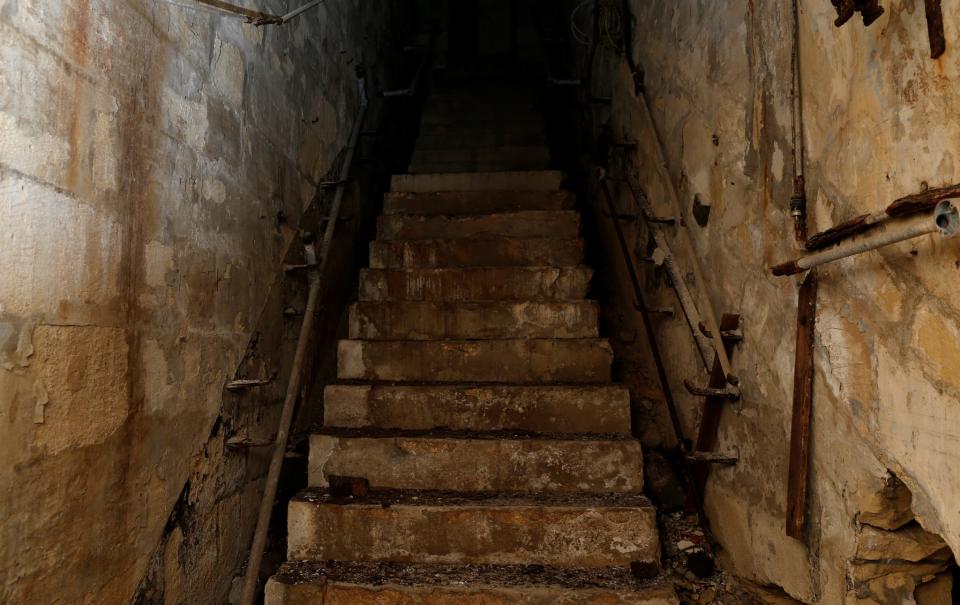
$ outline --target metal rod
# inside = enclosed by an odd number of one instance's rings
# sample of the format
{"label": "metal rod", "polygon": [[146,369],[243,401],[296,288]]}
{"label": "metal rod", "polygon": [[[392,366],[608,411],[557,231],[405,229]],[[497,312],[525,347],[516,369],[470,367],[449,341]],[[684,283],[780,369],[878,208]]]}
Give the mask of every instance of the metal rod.
{"label": "metal rod", "polygon": [[[671,249],[661,229],[659,224],[654,224],[647,218],[649,228],[657,248],[661,250],[664,256],[663,265],[666,269],[673,289],[676,295],[696,345],[697,350],[706,370],[711,370],[710,353],[713,347],[712,342],[709,337],[705,336],[699,326],[703,323],[693,298],[686,283],[685,277],[678,267]],[[635,188],[628,173],[626,182],[642,214],[646,217],[653,214],[649,208],[649,204],[639,188]]]}
{"label": "metal rod", "polygon": [[[732,384],[738,384],[738,379],[734,374],[723,344],[715,313],[708,295],[707,286],[701,269],[697,250],[682,220],[678,232],[691,253],[691,265],[693,274],[701,295],[701,306],[705,320],[705,324],[712,335],[713,348],[728,381]],[[645,91],[641,91],[640,95],[643,118],[647,128],[656,143],[653,147],[656,154],[656,166],[662,180],[666,183],[675,216],[684,217],[683,211],[675,185],[668,171],[662,141],[652,117]]]}
{"label": "metal rod", "polygon": [[793,275],[821,265],[917,237],[938,232],[947,238],[955,235],[960,229],[960,216],[956,207],[951,201],[946,200],[939,203],[932,214],[913,216],[905,219],[885,221],[874,226],[872,230],[861,236],[850,239],[832,248],[774,266],[771,270],[775,276]]}
{"label": "metal rod", "polygon": [[816,271],[808,273],[801,285],[798,301],[797,327],[794,376],[794,393],[789,456],[789,470],[787,480],[787,501],[786,534],[798,540],[802,539],[807,504],[807,486],[809,474],[810,436],[815,368],[814,355],[817,294],[818,290]]}
{"label": "metal rod", "polygon": [[298,16],[304,12],[320,4],[323,0],[314,0],[286,14],[281,17],[282,22],[286,22]]}
{"label": "metal rod", "polygon": [[[290,376],[265,486],[261,502],[249,560],[245,573],[241,605],[253,605],[272,512],[284,459],[296,401],[300,388],[302,369],[310,336],[312,332],[321,284],[321,277],[326,269],[345,189],[342,182],[337,188],[320,248],[319,265],[309,272],[309,291]],[[350,171],[368,106],[364,79],[359,82],[361,101],[360,109],[348,144],[346,157],[341,169],[341,181],[345,181]],[[307,265],[317,265],[318,259],[312,243],[306,247]]]}
{"label": "metal rod", "polygon": [[[657,374],[680,451],[685,455],[689,452],[688,442],[685,436],[679,415],[666,372],[659,346],[655,336],[654,327],[644,300],[643,293],[627,242],[620,224],[616,219],[611,219],[635,295],[635,305],[640,314],[655,365]],[[616,215],[615,205],[606,180],[605,173],[601,168],[597,174],[610,215]],[[693,493],[699,517],[702,523],[707,524],[707,518],[703,510],[703,498],[698,486],[691,482],[690,487]],[[692,477],[692,468],[684,456],[684,462],[688,476]]]}

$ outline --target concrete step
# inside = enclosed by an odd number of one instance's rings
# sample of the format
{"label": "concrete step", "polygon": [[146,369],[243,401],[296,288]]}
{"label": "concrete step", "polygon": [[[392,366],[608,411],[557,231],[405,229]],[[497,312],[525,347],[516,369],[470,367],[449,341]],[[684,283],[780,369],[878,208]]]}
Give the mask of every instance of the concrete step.
{"label": "concrete step", "polygon": [[652,568],[659,567],[659,541],[654,510],[643,496],[613,494],[601,498],[501,496],[479,500],[460,497],[422,493],[381,495],[374,493],[361,501],[334,500],[322,491],[306,490],[290,501],[288,512],[288,560],[390,561],[403,563],[450,564],[541,565],[568,568],[597,568],[629,565],[634,562]]}
{"label": "concrete step", "polygon": [[484,267],[475,268],[409,269],[399,270],[377,269],[362,269],[359,290],[359,301],[370,301],[406,300],[411,301],[477,301],[510,300],[568,301],[585,299],[593,271],[585,267]]}
{"label": "concrete step", "polygon": [[576,302],[454,302],[450,303],[422,302],[359,302],[351,306],[349,314],[349,337],[353,339],[376,340],[436,340],[449,339],[458,340],[532,338],[596,338],[598,334],[598,311],[596,303],[589,301]]}
{"label": "concrete step", "polygon": [[533,571],[528,567],[514,566],[406,565],[363,562],[287,562],[267,583],[265,605],[513,605],[677,605],[679,601],[672,586],[664,582],[640,583],[624,568],[581,570],[544,568]]}
{"label": "concrete step", "polygon": [[595,386],[499,386],[429,385],[425,386],[375,385],[328,385],[324,393],[324,420],[327,427],[392,429],[413,431],[438,429],[488,431],[516,431],[553,434],[631,434],[630,393],[623,385]]}
{"label": "concrete step", "polygon": [[432,134],[421,132],[415,143],[415,151],[430,149],[468,149],[513,146],[546,145],[547,141],[545,131],[536,129],[520,132],[516,131],[512,132],[480,131],[475,129],[467,132],[453,132]]}
{"label": "concrete step", "polygon": [[576,239],[580,234],[580,214],[573,211],[522,211],[509,213],[469,216],[406,215],[390,214],[378,216],[377,227],[377,236],[379,240],[396,239],[404,240],[486,238],[521,238]]}
{"label": "concrete step", "polygon": [[547,169],[548,162],[537,160],[519,160],[505,161],[493,160],[491,161],[476,161],[460,162],[412,163],[408,165],[407,172],[411,174],[445,174],[479,172],[533,171]]}
{"label": "concrete step", "polygon": [[519,339],[515,340],[451,341],[387,341],[341,340],[338,347],[338,379],[351,380],[454,383],[469,382],[526,384],[537,383],[601,383],[610,381],[610,366],[614,357],[609,343],[602,339]]}
{"label": "concrete step", "polygon": [[558,171],[532,171],[477,173],[427,174],[399,174],[392,177],[392,191],[408,192],[471,191],[531,190],[542,191],[554,191],[560,188],[562,174]]}
{"label": "concrete step", "polygon": [[457,191],[422,193],[390,192],[385,195],[383,213],[390,214],[449,215],[469,216],[523,211],[549,211],[572,210],[575,205],[575,197],[572,191],[548,191],[506,190],[495,192],[481,192]]}
{"label": "concrete step", "polygon": [[580,266],[584,259],[583,241],[579,239],[523,239],[522,238],[465,239],[379,240],[370,243],[370,267],[377,269],[402,269],[476,267],[559,266]]}
{"label": "concrete step", "polygon": [[559,493],[574,494],[641,493],[643,488],[643,456],[640,443],[633,439],[566,439],[475,437],[400,436],[383,433],[376,436],[364,436],[364,432],[326,429],[325,434],[313,434],[310,439],[309,468],[309,487],[327,488],[329,476],[366,478],[373,489],[431,490],[478,493]]}
{"label": "concrete step", "polygon": [[484,162],[495,161],[509,162],[514,161],[530,161],[545,164],[550,161],[550,152],[548,147],[543,145],[535,146],[494,147],[471,149],[456,148],[452,149],[426,149],[415,151],[412,158],[412,163]]}

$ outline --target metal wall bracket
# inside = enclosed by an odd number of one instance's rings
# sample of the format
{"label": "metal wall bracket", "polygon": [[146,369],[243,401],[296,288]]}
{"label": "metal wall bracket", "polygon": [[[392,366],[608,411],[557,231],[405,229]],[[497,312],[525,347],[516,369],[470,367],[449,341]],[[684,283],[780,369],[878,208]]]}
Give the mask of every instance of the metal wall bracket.
{"label": "metal wall bracket", "polygon": [[227,383],[225,388],[228,390],[233,391],[245,390],[262,386],[269,384],[273,380],[267,379],[237,379],[239,380],[234,380]]}

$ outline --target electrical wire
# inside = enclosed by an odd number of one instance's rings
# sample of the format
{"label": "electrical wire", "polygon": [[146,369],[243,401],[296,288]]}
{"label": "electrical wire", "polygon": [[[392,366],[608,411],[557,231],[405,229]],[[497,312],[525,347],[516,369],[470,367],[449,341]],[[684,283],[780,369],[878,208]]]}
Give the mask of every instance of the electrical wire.
{"label": "electrical wire", "polygon": [[[605,46],[618,53],[622,50],[623,17],[619,6],[612,0],[604,0],[600,5],[600,23],[601,39]],[[582,0],[571,12],[570,19],[571,33],[575,41],[585,46],[591,44],[591,38],[587,24],[592,22],[592,17],[586,9],[594,7],[594,0]]]}

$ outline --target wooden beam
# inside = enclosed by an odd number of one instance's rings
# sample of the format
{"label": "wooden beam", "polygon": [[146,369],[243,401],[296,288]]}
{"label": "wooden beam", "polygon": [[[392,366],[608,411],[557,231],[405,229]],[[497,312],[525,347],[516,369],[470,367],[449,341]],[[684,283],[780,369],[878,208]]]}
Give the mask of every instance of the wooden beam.
{"label": "wooden beam", "polygon": [[786,534],[798,540],[802,539],[805,520],[809,466],[810,425],[812,406],[814,371],[814,349],[817,293],[818,287],[816,272],[811,270],[801,284],[799,295],[795,361],[793,414],[792,418],[787,501]]}

